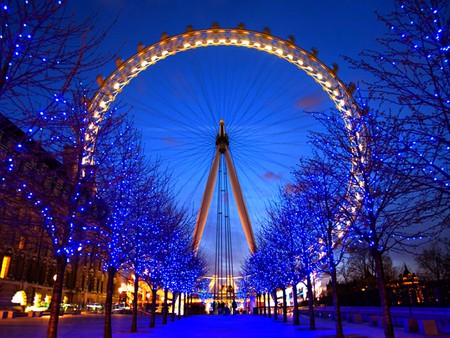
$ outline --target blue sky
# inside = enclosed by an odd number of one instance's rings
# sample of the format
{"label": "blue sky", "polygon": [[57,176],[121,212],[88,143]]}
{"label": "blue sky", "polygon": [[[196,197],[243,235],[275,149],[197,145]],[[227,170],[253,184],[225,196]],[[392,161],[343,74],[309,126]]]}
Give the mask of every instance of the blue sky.
{"label": "blue sky", "polygon": [[[230,138],[230,148],[255,230],[263,217],[265,208],[276,195],[278,187],[289,182],[289,174],[299,157],[308,155],[307,132],[318,128],[303,112],[330,109],[332,103],[317,84],[299,70],[273,56],[233,47],[214,47],[175,55],[148,69],[131,82],[117,98],[135,117],[137,126],[141,129],[149,156],[162,159],[173,174],[176,191],[181,203],[195,214],[199,205],[214,152],[214,143],[220,117],[224,119]],[[112,26],[101,48],[126,59],[136,53],[138,43],[147,46],[159,40],[162,32],[174,35],[184,32],[188,24],[196,28],[209,28],[214,21],[222,27],[235,27],[242,21],[248,29],[261,31],[265,27],[269,27],[273,35],[284,39],[293,34],[297,45],[307,50],[318,48],[318,58],[330,67],[333,62],[339,65],[339,76],[344,83],[357,82],[363,78],[364,74],[349,67],[342,59],[342,55],[356,58],[360,50],[377,48],[375,39],[386,31],[386,27],[377,22],[375,12],[388,13],[393,6],[393,1],[329,1],[306,0],[290,1],[252,1],[220,0],[200,1],[166,0],[141,1],[133,0],[83,0],[70,2],[70,6],[80,19],[99,8],[98,24],[105,28],[117,17],[117,22]],[[233,242],[236,253],[235,267],[239,267],[239,259],[247,254],[246,243],[232,202],[231,207]],[[212,209],[201,246],[209,256],[214,246],[214,212]],[[106,77],[115,69],[114,62],[97,71]]]}

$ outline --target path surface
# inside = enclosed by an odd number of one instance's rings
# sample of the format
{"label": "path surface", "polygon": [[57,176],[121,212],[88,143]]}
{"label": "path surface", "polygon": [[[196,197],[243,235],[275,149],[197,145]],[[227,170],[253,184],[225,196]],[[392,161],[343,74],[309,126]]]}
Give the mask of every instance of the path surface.
{"label": "path surface", "polygon": [[[171,322],[166,325],[162,325],[158,317],[157,327],[153,329],[148,328],[149,317],[139,317],[138,324],[138,333],[129,334],[131,315],[113,315],[113,338],[141,338],[145,337],[184,338],[195,338],[199,337],[216,338],[291,338],[295,337],[308,338],[330,338],[334,336],[335,330],[334,321],[323,319],[317,319],[317,331],[309,330],[307,317],[301,317],[301,326],[294,327],[291,322],[283,323],[280,318],[277,322],[272,318],[252,315],[218,316],[192,316]],[[90,315],[76,316],[66,315],[61,317],[58,332],[58,337],[65,338],[101,338],[103,334],[103,317],[99,315]],[[45,338],[48,317],[42,318],[20,318],[0,320],[0,338]],[[382,329],[375,327],[370,327],[367,323],[353,324],[344,322],[344,332],[347,338],[380,338],[384,336]],[[418,333],[406,333],[402,328],[395,328],[396,338],[420,338],[425,337]],[[433,337],[450,338],[450,334],[435,336]]]}

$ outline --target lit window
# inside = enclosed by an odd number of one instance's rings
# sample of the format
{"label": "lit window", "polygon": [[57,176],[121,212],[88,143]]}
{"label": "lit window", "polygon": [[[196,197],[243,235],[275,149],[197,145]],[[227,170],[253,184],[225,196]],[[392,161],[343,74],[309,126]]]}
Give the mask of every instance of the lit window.
{"label": "lit window", "polygon": [[18,249],[21,250],[24,248],[25,242],[25,237],[21,236],[18,244]]}
{"label": "lit window", "polygon": [[2,265],[0,273],[0,278],[5,278],[7,276],[10,263],[11,257],[7,256],[4,256],[3,258]]}

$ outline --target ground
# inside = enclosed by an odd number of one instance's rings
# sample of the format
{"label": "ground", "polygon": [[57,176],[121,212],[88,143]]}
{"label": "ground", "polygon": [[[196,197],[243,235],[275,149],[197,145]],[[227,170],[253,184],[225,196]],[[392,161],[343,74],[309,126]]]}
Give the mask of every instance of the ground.
{"label": "ground", "polygon": [[[183,318],[174,322],[169,321],[168,325],[162,325],[159,317],[156,328],[150,329],[148,325],[150,319],[146,316],[139,316],[138,321],[138,333],[129,334],[131,319],[131,315],[113,315],[113,338],[129,338],[152,337],[177,338],[181,337],[192,338],[203,337],[220,338],[224,337],[243,338],[268,338],[281,337],[286,338],[297,337],[306,338],[310,337],[319,338],[328,338],[333,337],[335,330],[335,322],[327,319],[317,319],[317,331],[308,330],[308,317],[301,317],[301,326],[294,327],[291,321],[284,323],[280,317],[277,322],[272,318],[253,315],[234,315],[224,316],[200,315]],[[66,315],[61,317],[58,332],[58,337],[67,338],[78,338],[103,337],[103,315]],[[40,318],[20,318],[0,320],[0,338],[39,338],[45,336],[48,317]],[[344,322],[344,332],[348,338],[376,338],[384,336],[382,329],[375,327],[370,327],[367,323],[353,324]],[[418,333],[407,333],[401,328],[395,328],[395,338],[420,338],[425,336]],[[450,334],[435,336],[433,337],[450,338]]]}

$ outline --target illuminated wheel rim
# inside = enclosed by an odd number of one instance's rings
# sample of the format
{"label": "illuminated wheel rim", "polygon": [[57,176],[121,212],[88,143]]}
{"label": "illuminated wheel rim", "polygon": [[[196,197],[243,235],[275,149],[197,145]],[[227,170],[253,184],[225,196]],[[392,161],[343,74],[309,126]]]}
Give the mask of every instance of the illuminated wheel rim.
{"label": "illuminated wheel rim", "polygon": [[[214,27],[209,29],[191,30],[181,34],[170,37],[163,35],[161,40],[147,47],[138,46],[138,52],[125,61],[118,59],[116,63],[117,67],[105,80],[98,78],[100,87],[92,99],[90,107],[96,119],[101,120],[117,96],[130,81],[148,68],[170,56],[189,50],[203,47],[220,46],[234,46],[255,49],[259,51],[274,55],[294,65],[316,81],[327,94],[341,114],[347,129],[351,129],[350,117],[359,115],[359,110],[349,90],[331,69],[322,62],[314,55],[297,46],[292,42],[273,36],[266,32],[258,32],[241,28],[222,28]],[[95,144],[92,144],[87,150],[84,163],[94,163],[93,155]],[[97,124],[90,129],[92,135],[88,135],[89,139],[96,139],[92,136],[98,132]]]}
{"label": "illuminated wheel rim", "polygon": [[[209,29],[191,30],[181,34],[170,37],[163,35],[161,40],[145,48],[141,45],[138,46],[138,52],[125,61],[118,59],[116,63],[117,68],[105,79],[97,78],[100,87],[90,103],[90,110],[94,112],[95,118],[101,121],[104,115],[119,94],[130,82],[134,78],[151,66],[175,54],[203,47],[224,46],[244,47],[273,55],[288,62],[304,72],[320,86],[334,104],[341,115],[349,136],[352,146],[364,147],[364,134],[356,134],[356,139],[349,135],[352,130],[351,118],[360,116],[360,110],[351,94],[351,90],[337,77],[336,73],[317,58],[317,56],[297,46],[293,42],[275,37],[266,32],[262,33],[241,28],[222,28],[214,27]],[[94,152],[96,143],[91,143],[91,148],[87,148],[84,163],[91,164],[95,163]],[[92,134],[97,133],[99,122],[90,128]],[[356,188],[359,182],[348,182]],[[353,172],[355,169],[355,162],[351,163]],[[95,135],[88,135],[94,141]],[[354,176],[358,181],[358,176],[354,171]]]}

